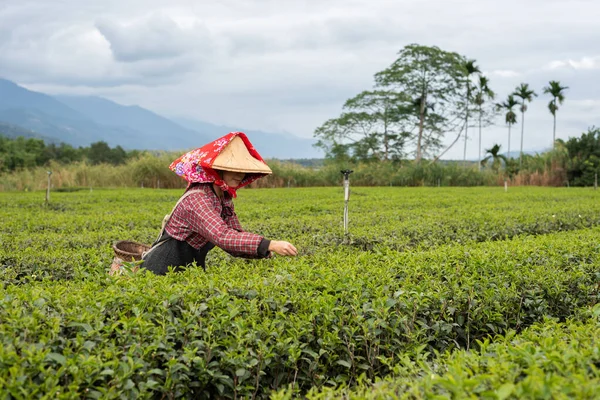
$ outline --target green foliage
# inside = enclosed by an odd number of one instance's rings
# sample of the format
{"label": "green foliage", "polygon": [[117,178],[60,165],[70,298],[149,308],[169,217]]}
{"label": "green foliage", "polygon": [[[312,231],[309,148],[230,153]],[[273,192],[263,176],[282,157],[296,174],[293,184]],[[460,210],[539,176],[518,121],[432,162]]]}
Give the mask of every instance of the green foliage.
{"label": "green foliage", "polygon": [[437,48],[410,44],[399,51],[397,59],[389,67],[375,75],[375,80],[379,90],[365,91],[346,101],[341,116],[327,121],[320,127],[315,130],[314,136],[318,139],[317,146],[324,149],[328,157],[341,162],[352,157],[355,160],[381,160],[400,159],[406,154],[414,150],[408,146],[416,146],[416,161],[419,162],[424,155],[433,155],[440,149],[442,133],[456,129],[458,125],[454,121],[466,106],[465,99],[461,99],[461,89],[471,90],[466,75],[470,68],[476,68],[463,57]]}
{"label": "green foliage", "polygon": [[89,149],[86,150],[88,161],[93,165],[101,164],[104,163],[116,165],[123,164],[127,158],[127,154],[120,146],[116,146],[113,150],[105,141],[99,141],[90,145]]}
{"label": "green foliage", "polygon": [[405,143],[412,135],[410,134],[409,115],[417,112],[412,100],[402,93],[396,93],[392,91],[366,91],[346,101],[343,108],[344,112],[340,117],[328,121],[315,130],[315,135],[319,140],[316,145],[324,149],[328,157],[338,161],[344,161],[348,159],[351,150],[353,160],[382,160],[401,159],[405,154]]}
{"label": "green foliage", "polygon": [[66,164],[86,160],[93,165],[104,163],[115,165],[122,165],[130,158],[138,155],[140,151],[133,151],[127,152],[119,146],[112,148],[105,142],[92,143],[89,148],[80,147],[76,149],[70,145],[63,143],[59,145],[52,143],[47,145],[42,139],[34,138],[27,138],[20,136],[13,139],[2,136],[0,131],[0,173],[29,169],[42,166],[46,168],[51,162]]}
{"label": "green foliage", "polygon": [[[584,322],[574,320],[562,323],[550,318],[518,334],[512,331],[503,336],[496,336],[493,340],[487,339],[481,342],[477,351],[459,351],[443,357],[434,364],[420,358],[415,361],[405,360],[397,367],[397,378],[384,380],[373,385],[364,385],[358,389],[326,389],[309,393],[306,398],[312,400],[337,399],[379,399],[383,398],[406,399],[425,398],[430,399],[447,398],[516,399],[528,398],[579,399],[596,398],[600,390],[600,377],[598,361],[598,340],[600,336],[600,324],[596,315]],[[282,391],[271,399],[290,399],[291,391]],[[596,307],[596,313],[600,312],[600,308]]]}
{"label": "green foliage", "polygon": [[398,52],[398,57],[388,68],[375,75],[376,84],[384,88],[392,88],[412,98],[416,105],[417,112],[412,114],[412,124],[416,131],[416,161],[419,162],[423,156],[435,154],[441,145],[441,138],[444,132],[457,130],[458,126],[454,121],[457,116],[463,117],[464,110],[467,105],[464,101],[462,92],[467,88],[469,62],[465,57],[453,52],[444,51],[435,46],[428,47],[415,44],[406,46]]}
{"label": "green foliage", "polygon": [[592,127],[579,138],[574,137],[563,143],[568,153],[568,178],[572,185],[577,186],[590,186],[594,184],[595,175],[600,173],[600,128]]}
{"label": "green foliage", "polygon": [[[290,396],[337,385],[360,386],[380,378],[403,375],[415,379],[436,373],[434,393],[471,393],[473,387],[453,382],[459,363],[450,361],[453,353],[471,359],[478,350],[484,356],[495,350],[500,367],[490,367],[489,374],[521,368],[518,361],[491,347],[490,340],[500,343],[549,316],[563,321],[598,302],[600,250],[598,244],[600,204],[594,191],[580,189],[513,188],[506,194],[500,189],[352,188],[350,206],[350,237],[344,237],[341,221],[343,198],[341,188],[240,190],[235,209],[247,230],[292,241],[300,250],[300,257],[252,261],[232,258],[217,248],[209,254],[207,272],[197,267],[163,277],[143,273],[111,278],[106,273],[112,258],[110,246],[115,240],[132,239],[148,243],[156,236],[162,216],[169,211],[182,190],[101,190],[54,193],[49,206],[42,206],[42,193],[0,193],[0,266],[2,285],[0,289],[0,391],[5,397],[110,398],[267,398],[273,390],[287,389]],[[560,361],[577,373],[585,374],[580,364],[573,364],[574,356]],[[541,375],[533,373],[531,384],[540,384]],[[500,382],[506,375],[496,374],[493,382]],[[475,369],[479,358],[465,364]],[[500,390],[491,383],[488,390]]]}
{"label": "green foliage", "polygon": [[486,150],[486,154],[490,154],[481,161],[481,165],[483,166],[487,165],[488,162],[491,158],[492,162],[491,168],[495,171],[498,172],[501,166],[507,164],[508,160],[504,155],[500,154],[501,145],[496,144],[491,148]]}
{"label": "green foliage", "polygon": [[558,109],[558,104],[563,104],[565,98],[564,91],[569,88],[567,86],[563,86],[557,81],[550,81],[549,86],[543,87],[543,93],[551,95],[553,99],[549,102],[548,107],[551,114],[555,116]]}

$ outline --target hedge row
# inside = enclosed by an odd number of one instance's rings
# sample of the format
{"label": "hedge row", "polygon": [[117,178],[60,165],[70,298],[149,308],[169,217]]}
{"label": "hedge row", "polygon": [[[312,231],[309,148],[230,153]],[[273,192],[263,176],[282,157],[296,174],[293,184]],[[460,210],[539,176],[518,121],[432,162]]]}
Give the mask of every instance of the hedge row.
{"label": "hedge row", "polygon": [[[514,399],[597,399],[600,391],[600,307],[596,306],[592,311],[595,315],[584,322],[574,320],[563,323],[549,319],[528,329],[520,334],[512,331],[505,335],[482,341],[478,350],[473,352],[457,351],[436,360],[436,365],[424,359],[408,360],[396,367],[396,378],[389,378],[372,385],[367,383],[356,389],[343,388],[315,390],[305,396],[308,400],[345,399],[367,400],[378,399],[450,399],[471,398],[495,400]],[[294,391],[289,389],[273,395],[272,400],[283,400],[292,398]]]}
{"label": "hedge row", "polygon": [[[507,193],[491,188],[460,189],[456,188],[354,188],[351,195],[350,210],[350,236],[344,237],[342,224],[343,194],[340,188],[241,190],[236,201],[236,210],[245,229],[273,238],[289,240],[306,256],[337,249],[416,251],[449,244],[465,244],[508,239],[514,237],[573,230],[600,225],[600,204],[598,192],[586,189],[513,188]],[[50,206],[43,206],[43,193],[0,193],[0,270],[12,272],[16,283],[25,277],[51,277],[55,279],[78,279],[103,270],[113,257],[111,246],[114,241],[130,239],[150,244],[158,233],[162,218],[172,207],[180,194],[180,190],[140,190],[99,190],[52,194]]]}
{"label": "hedge row", "polygon": [[268,397],[271,391],[289,387],[300,392],[339,384],[354,385],[361,380],[387,376],[404,360],[417,360],[427,353],[479,348],[478,341],[514,330],[518,331],[549,316],[564,320],[581,308],[598,303],[599,295],[600,227],[585,230],[471,245],[444,246],[414,254],[386,249],[368,252],[338,248],[295,259],[280,258],[255,262],[237,261],[216,257],[206,274],[197,268],[163,277],[146,274],[113,278],[98,274],[81,281],[44,281],[23,285],[4,285],[0,292],[0,383],[3,393],[17,398],[210,398]]}

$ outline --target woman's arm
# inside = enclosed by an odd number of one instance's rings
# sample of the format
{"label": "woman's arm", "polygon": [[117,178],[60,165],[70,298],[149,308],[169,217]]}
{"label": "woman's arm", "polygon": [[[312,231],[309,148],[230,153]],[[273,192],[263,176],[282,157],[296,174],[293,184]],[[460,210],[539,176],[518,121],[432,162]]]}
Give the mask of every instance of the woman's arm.
{"label": "woman's arm", "polygon": [[[271,256],[271,251],[272,251],[280,255],[291,256],[297,256],[297,250],[291,243],[284,241],[273,241],[263,238],[259,247],[257,256],[251,255],[240,254],[229,252],[233,256],[248,258],[267,258]],[[225,220],[229,227],[243,233],[243,229],[235,212],[233,203],[230,199],[223,207],[229,207]]]}

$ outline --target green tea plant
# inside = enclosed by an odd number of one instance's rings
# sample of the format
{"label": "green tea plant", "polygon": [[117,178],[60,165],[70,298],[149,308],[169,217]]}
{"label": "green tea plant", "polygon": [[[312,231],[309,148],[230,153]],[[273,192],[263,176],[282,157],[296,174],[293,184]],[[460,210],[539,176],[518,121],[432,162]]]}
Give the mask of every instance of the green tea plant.
{"label": "green tea plant", "polygon": [[[263,260],[234,259],[217,249],[210,253],[207,271],[192,267],[181,273],[156,276],[144,272],[111,277],[106,273],[113,256],[110,245],[117,239],[130,239],[150,243],[158,232],[162,216],[170,210],[181,191],[167,190],[100,190],[54,193],[48,207],[39,204],[40,193],[0,193],[0,277],[0,394],[12,398],[268,398],[274,391],[288,389],[273,396],[312,395],[334,396],[342,393],[324,389],[341,385],[357,396],[371,388],[370,383],[385,378],[388,386],[376,386],[380,393],[395,393],[396,377],[405,374],[415,392],[423,389],[412,381],[431,373],[443,376],[445,363],[455,354],[473,354],[515,336],[533,325],[565,321],[598,303],[600,292],[600,254],[597,194],[590,190],[519,189],[507,192],[485,189],[444,189],[354,188],[351,197],[351,235],[345,244],[341,224],[343,197],[339,188],[241,190],[235,208],[245,228],[270,236],[287,238],[300,248],[300,257]],[[445,396],[453,390],[440,386],[433,393]],[[480,393],[500,390],[492,384]],[[410,376],[402,369],[411,364]],[[507,358],[508,365],[519,360]]]}
{"label": "green tea plant", "polygon": [[[523,398],[588,399],[597,398],[600,388],[600,371],[598,351],[598,341],[600,337],[600,323],[597,317],[600,312],[600,308],[595,307],[596,317],[583,322],[572,320],[562,323],[549,318],[517,335],[515,331],[480,342],[478,351],[473,352],[459,351],[443,356],[434,364],[422,358],[415,360],[405,360],[396,367],[395,378],[386,379],[371,385],[364,385],[353,390],[345,388],[314,390],[305,397],[309,399],[400,399],[469,398],[494,399],[519,399]],[[271,398],[275,400],[290,399],[293,395],[293,390],[288,389],[275,394]]]}

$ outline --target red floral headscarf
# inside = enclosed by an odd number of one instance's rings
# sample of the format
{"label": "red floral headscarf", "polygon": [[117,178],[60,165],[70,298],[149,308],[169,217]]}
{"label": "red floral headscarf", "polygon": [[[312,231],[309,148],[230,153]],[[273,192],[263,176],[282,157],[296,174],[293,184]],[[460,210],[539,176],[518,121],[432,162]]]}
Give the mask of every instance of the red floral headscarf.
{"label": "red floral headscarf", "polygon": [[213,183],[220,187],[224,192],[228,192],[232,197],[236,198],[236,190],[266,175],[265,173],[247,173],[241,183],[235,188],[229,187],[223,180],[218,171],[212,168],[214,161],[225,147],[234,137],[239,136],[243,141],[251,156],[264,163],[264,161],[260,155],[243,132],[232,132],[220,138],[201,147],[184,154],[170,164],[169,168],[177,174],[189,182],[188,188],[193,183]]}

